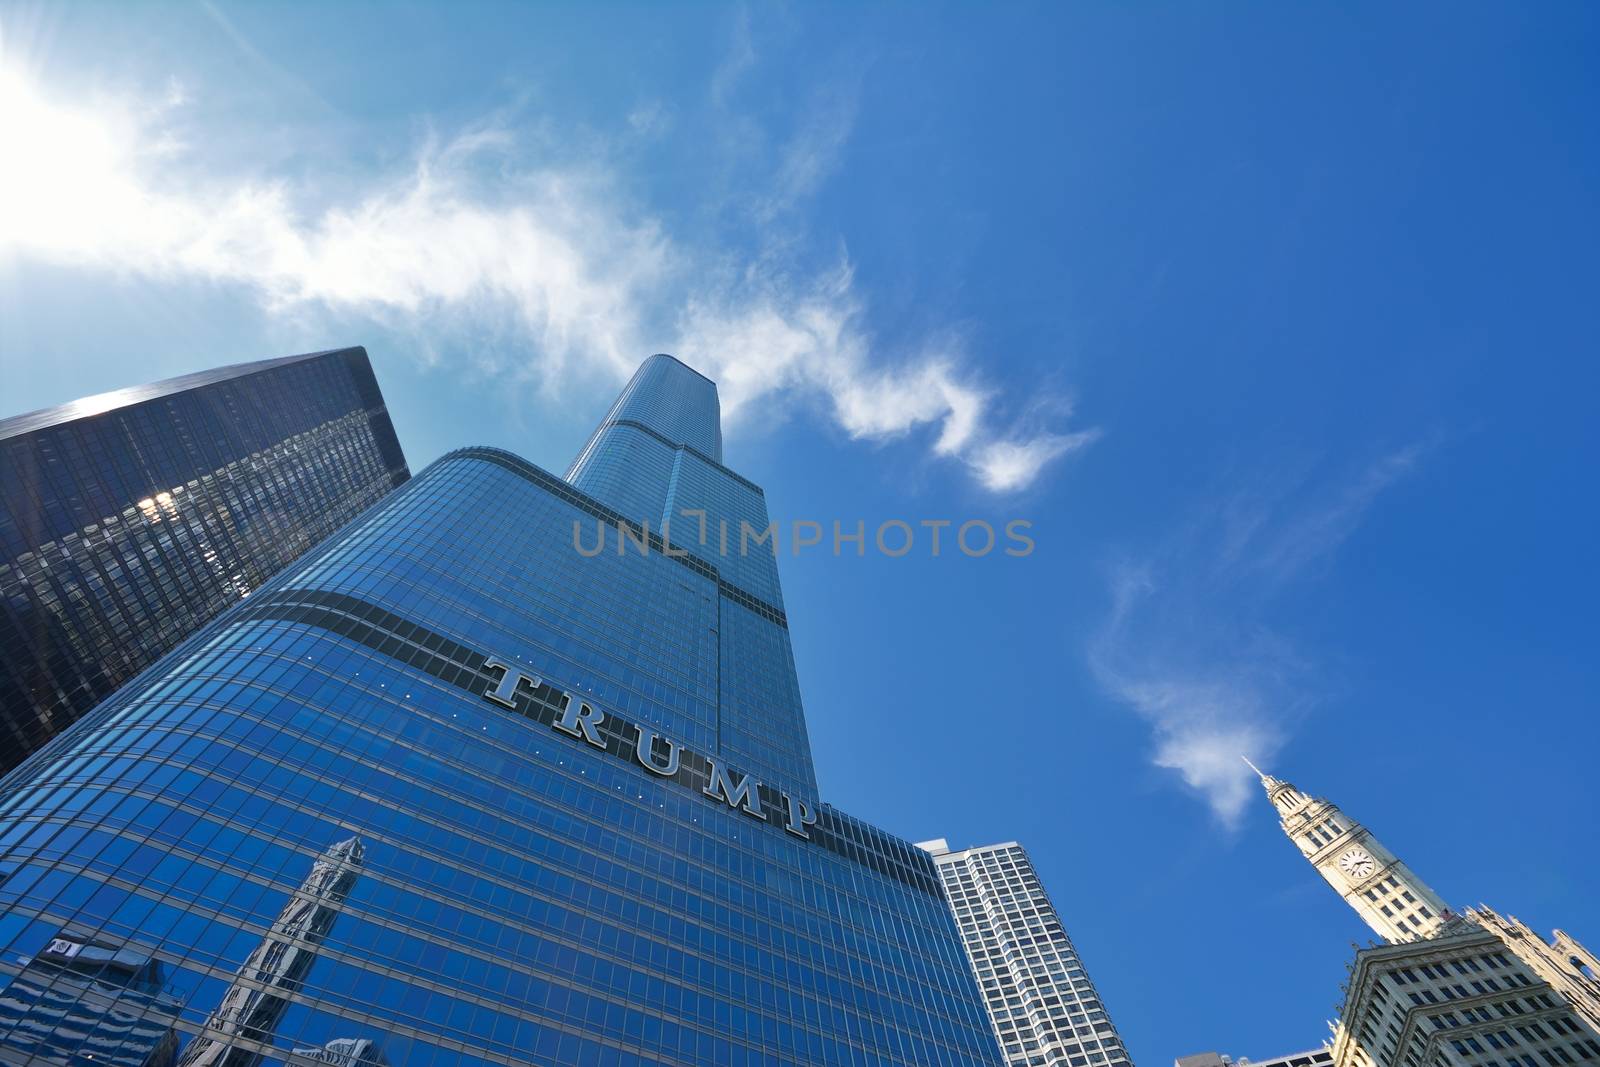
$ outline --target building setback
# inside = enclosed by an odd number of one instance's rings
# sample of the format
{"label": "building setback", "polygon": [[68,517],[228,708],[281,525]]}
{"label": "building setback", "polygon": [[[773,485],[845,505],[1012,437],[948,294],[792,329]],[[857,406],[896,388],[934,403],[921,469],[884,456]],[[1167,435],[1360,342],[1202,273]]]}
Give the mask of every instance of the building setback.
{"label": "building setback", "polygon": [[351,348],[232,366],[123,390],[0,421],[0,774],[12,768],[160,656],[406,480],[409,472],[364,348]]}
{"label": "building setback", "polygon": [[[667,506],[703,508],[712,522],[753,510],[766,518],[760,492],[721,465],[715,386],[669,356],[648,359],[565,481],[505,451],[471,447],[447,455],[202,629],[0,785],[0,983],[20,975],[62,929],[83,930],[161,966],[163,1009],[147,1029],[172,1028],[178,1064],[363,1063],[434,1067],[465,1065],[997,1067],[1001,1062],[931,856],[829,806],[817,796],[774,561],[731,560],[674,530],[672,551],[655,530]],[[145,1001],[107,989],[70,1033],[34,1024],[25,1050],[0,1030],[0,1063],[59,1064],[101,1030],[152,1014]],[[592,556],[578,551],[575,534],[602,524],[637,536]]]}
{"label": "building setback", "polygon": [[1098,994],[1023,848],[1013,842],[953,852],[943,838],[919,844],[934,858],[997,1037],[1010,1067],[1083,1067],[1131,1063],[1126,1050]]}

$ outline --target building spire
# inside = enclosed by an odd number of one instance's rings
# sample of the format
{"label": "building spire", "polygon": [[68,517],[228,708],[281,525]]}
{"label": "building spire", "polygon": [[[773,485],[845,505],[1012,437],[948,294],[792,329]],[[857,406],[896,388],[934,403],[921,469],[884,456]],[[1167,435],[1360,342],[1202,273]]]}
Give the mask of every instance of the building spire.
{"label": "building spire", "polygon": [[1247,757],[1241,754],[1241,758],[1251,770],[1257,774],[1270,799],[1279,787],[1286,784],[1281,780],[1263,771],[1258,767]]}

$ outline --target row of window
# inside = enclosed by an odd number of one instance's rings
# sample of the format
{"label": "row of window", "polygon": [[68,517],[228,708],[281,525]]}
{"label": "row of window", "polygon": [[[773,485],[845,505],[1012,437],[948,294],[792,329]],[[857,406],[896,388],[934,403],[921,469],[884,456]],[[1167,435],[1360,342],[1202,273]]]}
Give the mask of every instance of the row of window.
{"label": "row of window", "polygon": [[1068,1067],[1126,1063],[1127,1055],[1024,852],[1015,847],[966,851],[958,857],[941,857],[938,868],[998,1037],[1009,1063],[1023,1067],[1058,1064]]}

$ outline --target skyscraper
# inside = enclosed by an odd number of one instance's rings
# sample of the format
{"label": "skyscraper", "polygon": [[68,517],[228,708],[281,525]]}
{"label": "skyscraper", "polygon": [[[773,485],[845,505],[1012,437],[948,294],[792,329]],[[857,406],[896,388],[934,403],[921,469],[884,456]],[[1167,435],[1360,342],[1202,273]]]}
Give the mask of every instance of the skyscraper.
{"label": "skyscraper", "polygon": [[[675,729],[682,740],[715,747],[730,760],[769,782],[789,782],[813,795],[816,785],[796,674],[793,667],[774,550],[753,540],[769,526],[763,489],[723,466],[719,399],[714,383],[671,357],[658,356],[645,361],[611,407],[568,470],[565,480],[632,523],[663,535],[694,559],[715,561],[717,585],[716,656],[722,667],[712,713],[677,722]],[[617,543],[627,536],[611,525],[607,535]],[[607,520],[597,516],[590,521],[604,528]]]}
{"label": "skyscraper", "polygon": [[1330,802],[1256,769],[1267,795],[1280,817],[1281,829],[1319,873],[1386,943],[1358,951],[1345,987],[1346,997],[1330,1048],[1334,1067],[1534,1067],[1600,1062],[1600,960],[1563,932],[1547,944],[1523,924],[1485,908],[1455,911],[1367,829]]}
{"label": "skyscraper", "polygon": [[[166,988],[179,1002],[180,1060],[244,1067],[269,1059],[417,1065],[979,1065],[1001,1063],[930,856],[822,802],[816,794],[775,568],[722,557],[717,543],[655,530],[669,506],[703,507],[713,531],[724,518],[764,514],[759,491],[720,464],[714,386],[667,355],[648,359],[564,481],[507,452],[472,447],[447,455],[196,634],[5,782],[0,794],[0,982],[70,920],[127,941],[167,966]],[[601,553],[581,552],[597,523],[630,535]],[[0,1061],[17,1055],[0,1031]]]}
{"label": "skyscraper", "polygon": [[0,420],[0,773],[7,771],[176,644],[404,481],[409,474],[366,353],[354,348],[232,366],[96,396],[46,410]]}
{"label": "skyscraper", "polygon": [[1015,841],[953,852],[943,838],[918,845],[933,856],[1000,1045],[1010,1067],[1080,1067],[1131,1062],[1103,1004],[1026,853]]}

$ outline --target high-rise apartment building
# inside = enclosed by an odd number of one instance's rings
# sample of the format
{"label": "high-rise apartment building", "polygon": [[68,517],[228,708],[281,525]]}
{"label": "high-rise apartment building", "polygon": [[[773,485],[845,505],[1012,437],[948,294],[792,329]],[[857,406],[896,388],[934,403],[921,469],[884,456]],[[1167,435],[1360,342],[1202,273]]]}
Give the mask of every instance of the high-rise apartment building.
{"label": "high-rise apartment building", "polygon": [[[95,1008],[172,1027],[181,1064],[404,1064],[408,1067],[1000,1065],[1000,1058],[931,856],[825,804],[817,797],[774,564],[723,556],[715,538],[686,537],[674,509],[704,510],[712,532],[724,519],[766,515],[759,491],[720,464],[715,387],[676,360],[657,355],[646,362],[564,481],[505,451],[470,447],[445,456],[194,635],[0,784],[0,984],[17,981],[52,938],[69,925],[160,964],[165,1009],[103,989]],[[45,1021],[0,1031],[0,1063],[72,1063],[74,1034]],[[591,553],[596,527],[611,530],[606,550]]]}
{"label": "high-rise apartment building", "polygon": [[1284,832],[1303,855],[1386,943],[1358,951],[1346,985],[1346,999],[1330,1045],[1333,1067],[1559,1067],[1577,1063],[1600,1063],[1600,960],[1562,931],[1548,944],[1515,918],[1502,917],[1486,907],[1455,912],[1394,853],[1335,805],[1257,770]]}
{"label": "high-rise apartment building", "polygon": [[1014,842],[952,852],[944,838],[918,845],[933,856],[999,1043],[1010,1067],[1079,1067],[1130,1063],[1126,1050],[1026,852]]}
{"label": "high-rise apartment building", "polygon": [[407,468],[365,350],[352,348],[232,366],[96,396],[46,410],[0,420],[0,773],[8,770],[210,619],[238,601],[408,477]]}

